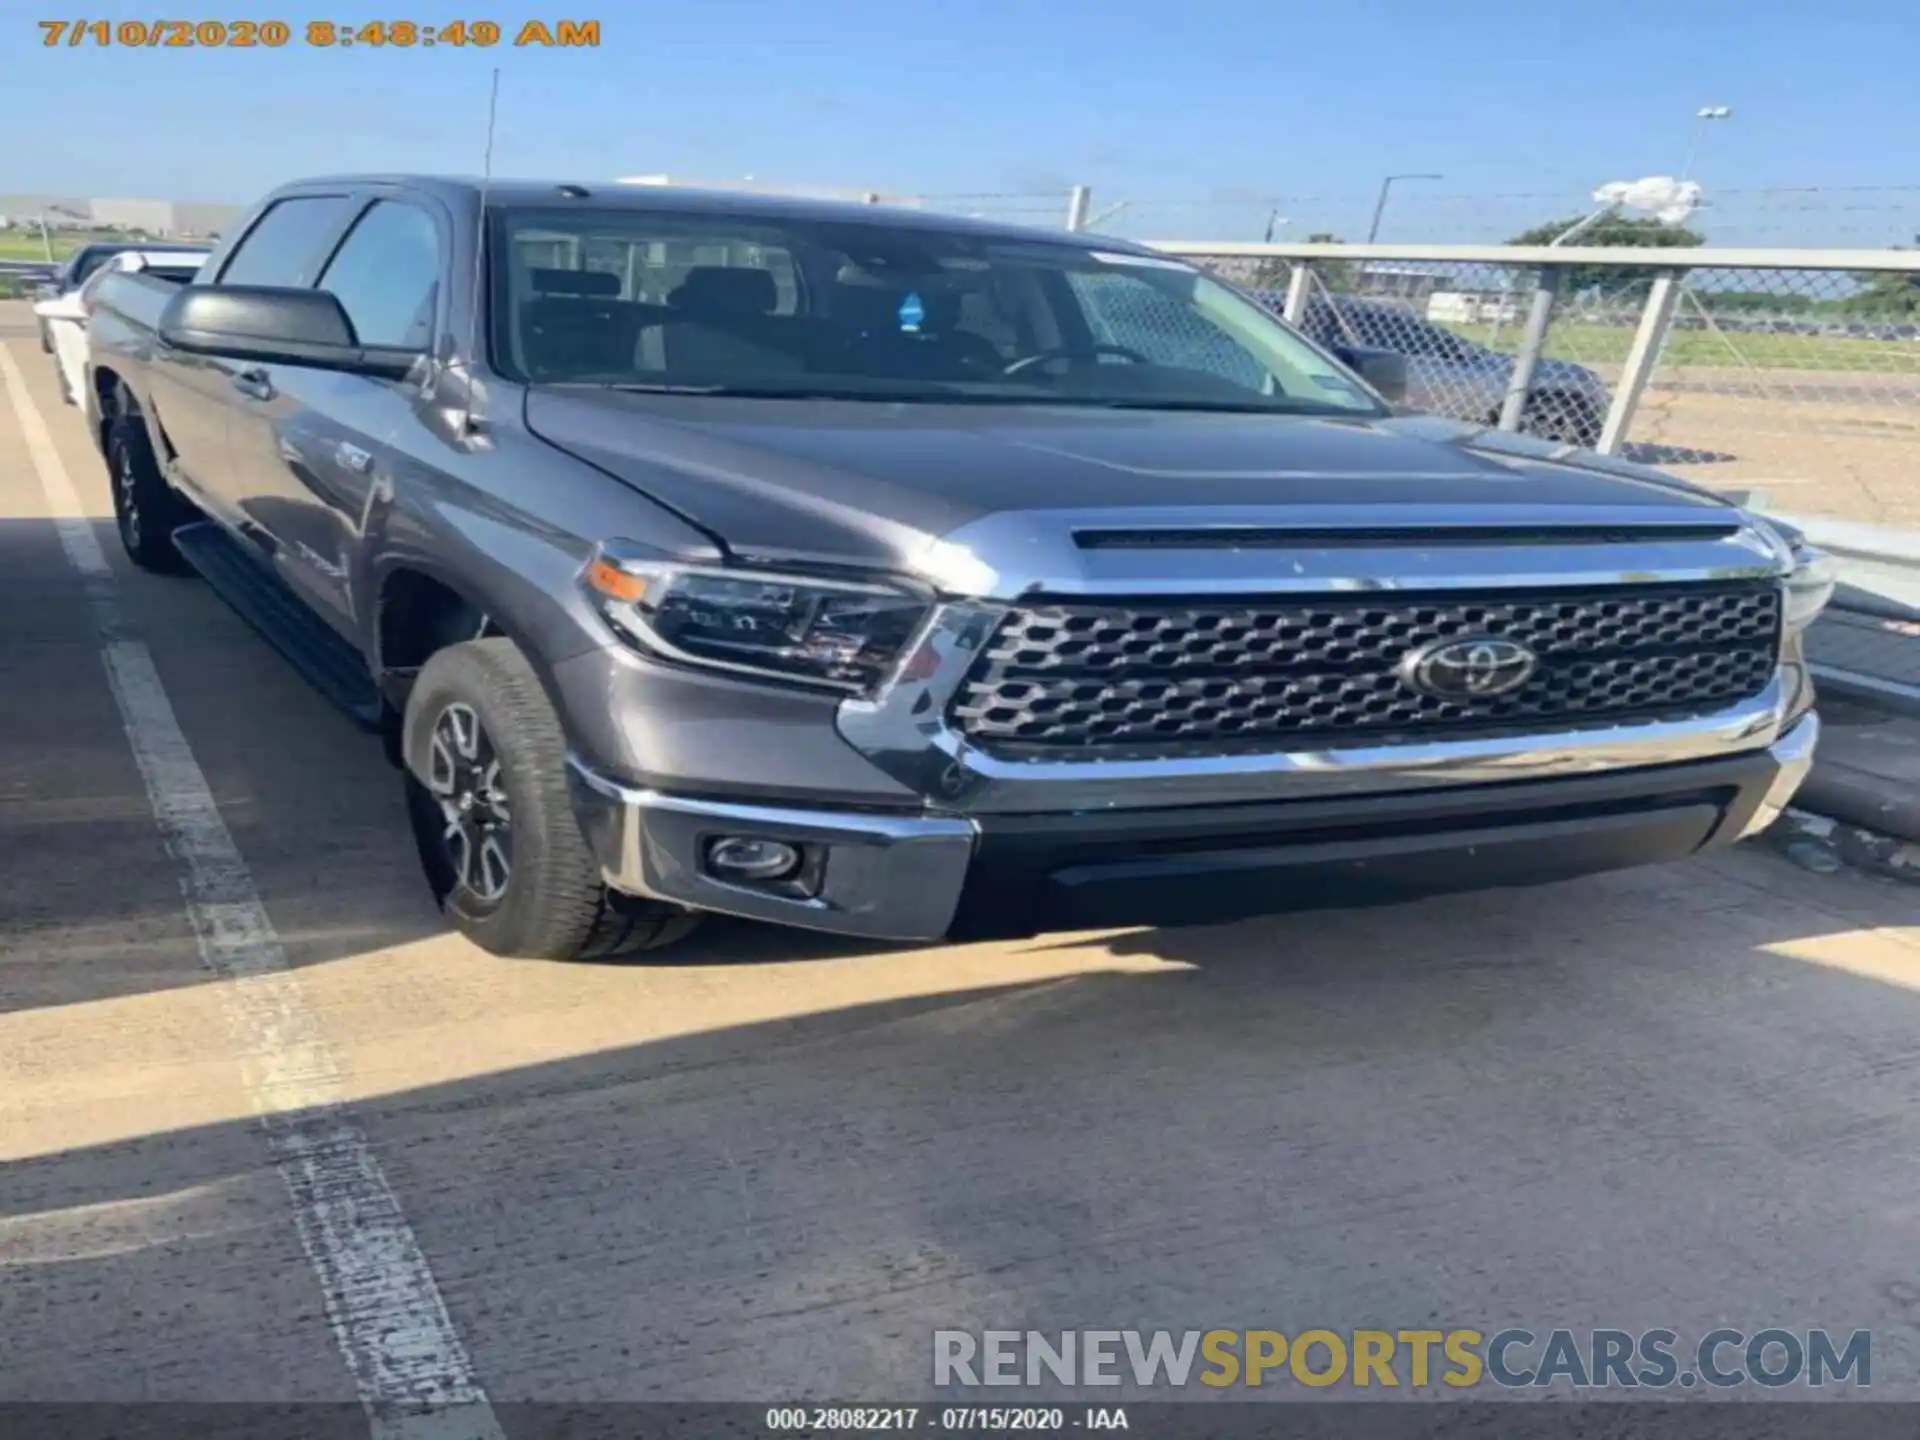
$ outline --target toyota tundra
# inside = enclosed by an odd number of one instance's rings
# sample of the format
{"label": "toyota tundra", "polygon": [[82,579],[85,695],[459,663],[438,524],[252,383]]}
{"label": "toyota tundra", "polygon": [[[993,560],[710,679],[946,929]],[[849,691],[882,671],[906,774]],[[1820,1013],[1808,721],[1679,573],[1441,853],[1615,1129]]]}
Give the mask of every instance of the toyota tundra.
{"label": "toyota tundra", "polygon": [[354,176],[284,186],[233,227],[193,284],[115,274],[97,292],[85,393],[127,554],[149,570],[194,570],[387,747],[401,769],[425,873],[454,925],[493,952],[571,958],[666,944],[705,911],[904,942],[1197,921],[1540,881],[1693,855],[1768,825],[1806,774],[1819,730],[1800,637],[1832,589],[1826,561],[1791,532],[1650,468],[1481,425],[1395,411],[1395,357],[1322,349],[1205,269],[1134,244],[893,210],[653,188]]}

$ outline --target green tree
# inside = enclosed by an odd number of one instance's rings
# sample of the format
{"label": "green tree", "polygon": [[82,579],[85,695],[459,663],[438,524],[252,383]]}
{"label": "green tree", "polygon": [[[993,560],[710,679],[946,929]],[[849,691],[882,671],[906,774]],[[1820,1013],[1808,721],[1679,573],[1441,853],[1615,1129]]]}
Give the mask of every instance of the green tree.
{"label": "green tree", "polygon": [[[1602,220],[1573,243],[1582,246],[1626,246],[1664,248],[1698,247],[1705,243],[1704,236],[1693,230],[1650,217],[1615,215]],[[1571,266],[1562,274],[1563,293],[1602,292],[1609,296],[1644,295],[1651,282],[1651,276],[1644,270],[1596,265]],[[1585,218],[1574,216],[1542,223],[1511,238],[1508,243],[1517,246],[1545,246]]]}
{"label": "green tree", "polygon": [[1907,320],[1920,316],[1920,274],[1878,271],[1874,272],[1855,272],[1852,277],[1858,288],[1839,302],[1836,308],[1849,315],[1876,319]]}
{"label": "green tree", "polygon": [[[1328,291],[1336,293],[1352,293],[1357,287],[1357,278],[1354,263],[1348,261],[1316,260],[1312,262],[1316,278]],[[1315,232],[1306,236],[1307,243],[1341,244],[1346,243],[1343,238],[1330,232]]]}

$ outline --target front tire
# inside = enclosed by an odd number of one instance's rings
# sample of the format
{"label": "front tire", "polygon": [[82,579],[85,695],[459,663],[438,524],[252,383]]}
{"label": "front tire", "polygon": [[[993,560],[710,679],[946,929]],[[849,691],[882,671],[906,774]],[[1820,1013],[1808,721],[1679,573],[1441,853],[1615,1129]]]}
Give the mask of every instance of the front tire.
{"label": "front tire", "polygon": [[113,496],[116,527],[127,555],[141,568],[158,573],[179,573],[188,568],[173,542],[173,531],[193,518],[191,508],[167,483],[154,456],[143,421],[137,414],[121,413],[110,421],[106,454]]}
{"label": "front tire", "polygon": [[426,877],[443,911],[461,933],[485,950],[499,955],[546,959],[597,959],[664,947],[691,932],[700,917],[677,908],[608,893],[572,810],[565,774],[566,746],[557,716],[525,656],[504,637],[460,642],[434,654],[421,671],[407,699],[401,737],[409,813]]}

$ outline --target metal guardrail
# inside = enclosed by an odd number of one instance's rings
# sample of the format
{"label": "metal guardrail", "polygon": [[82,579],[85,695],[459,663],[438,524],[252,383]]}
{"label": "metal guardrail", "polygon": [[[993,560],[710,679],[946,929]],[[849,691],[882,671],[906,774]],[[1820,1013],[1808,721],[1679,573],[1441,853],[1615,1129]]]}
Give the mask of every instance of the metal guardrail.
{"label": "metal guardrail", "polygon": [[1599,265],[1656,272],[1665,269],[1777,269],[1842,271],[1887,270],[1920,274],[1920,250],[1765,247],[1718,247],[1550,246],[1220,242],[1171,240],[1142,242],[1165,252],[1199,258],[1207,257],[1300,260],[1404,261],[1541,266]]}

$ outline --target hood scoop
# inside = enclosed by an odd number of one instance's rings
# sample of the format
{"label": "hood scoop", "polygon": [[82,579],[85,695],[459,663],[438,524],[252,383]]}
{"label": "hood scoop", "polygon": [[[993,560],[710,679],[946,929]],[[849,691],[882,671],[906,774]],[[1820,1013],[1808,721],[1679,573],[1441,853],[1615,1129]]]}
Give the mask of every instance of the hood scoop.
{"label": "hood scoop", "polygon": [[1431,547],[1442,546],[1450,549],[1551,545],[1622,545],[1652,542],[1724,540],[1739,533],[1742,527],[1736,522],[1680,522],[1668,524],[1540,526],[1440,525],[1335,527],[1220,526],[1185,528],[1077,528],[1072,531],[1075,545],[1082,551],[1129,550],[1227,550]]}

